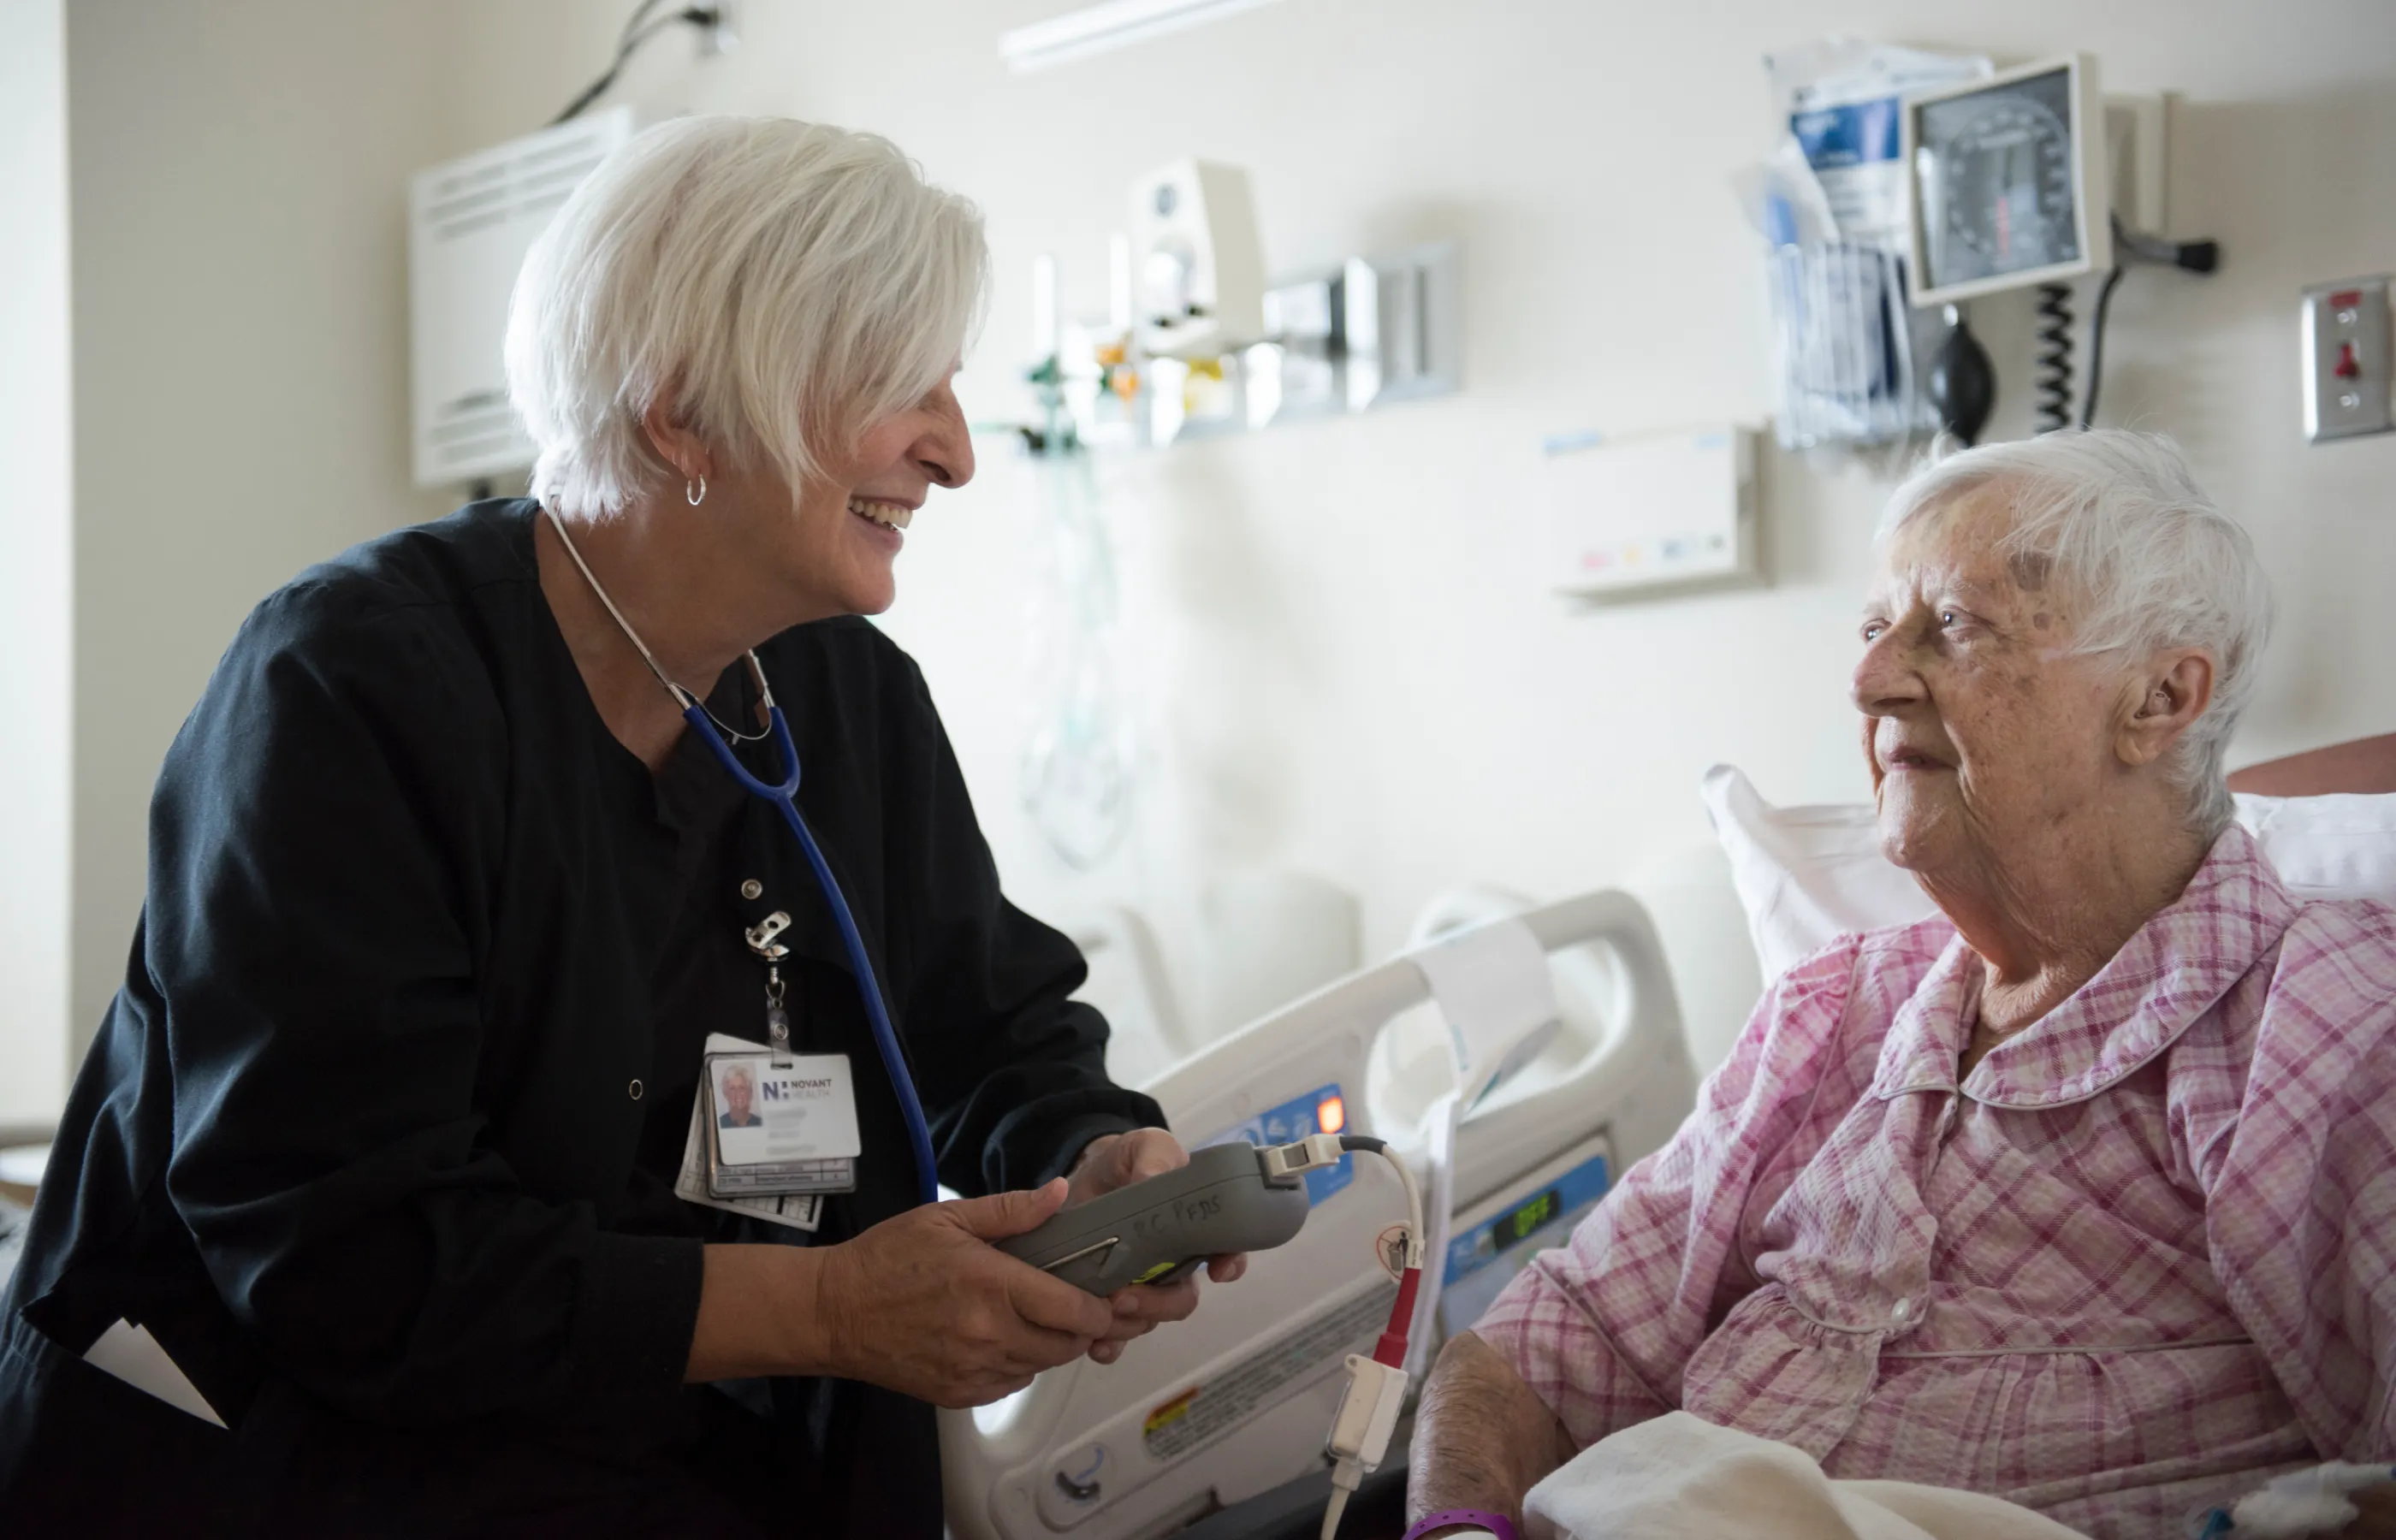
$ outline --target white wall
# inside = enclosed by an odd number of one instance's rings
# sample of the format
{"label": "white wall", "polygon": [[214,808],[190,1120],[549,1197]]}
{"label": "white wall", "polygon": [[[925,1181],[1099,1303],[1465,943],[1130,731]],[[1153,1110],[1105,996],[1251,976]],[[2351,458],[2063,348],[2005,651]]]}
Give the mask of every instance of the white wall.
{"label": "white wall", "polygon": [[146,803],[164,751],[240,619],[273,587],[360,538],[445,512],[455,499],[414,492],[407,480],[405,177],[439,155],[443,8],[382,1],[360,6],[283,0],[185,7],[138,0],[69,0],[67,14],[73,269],[75,529],[73,1029],[78,1057],[122,976],[144,882]]}
{"label": "white wall", "polygon": [[[1016,763],[1026,724],[1024,610],[1036,578],[1040,527],[1027,466],[988,455],[980,480],[914,525],[891,628],[920,657],[942,703],[1011,888],[1036,909],[1101,893],[1136,897],[1168,917],[1170,949],[1191,966],[1193,885],[1214,872],[1276,862],[1319,870],[1364,896],[1368,950],[1392,946],[1425,896],[1467,878],[1552,896],[1643,874],[1707,834],[1693,784],[1709,762],[1741,763],[1777,801],[1859,798],[1865,788],[1844,684],[1870,524],[1890,480],[1884,466],[1781,461],[1769,467],[1770,590],[1575,617],[1539,594],[1531,557],[1541,436],[1585,427],[1618,433],[1765,413],[1758,257],[1725,189],[1728,173],[1770,144],[1762,53],[1831,30],[2020,60],[2076,47],[2097,53],[2115,89],[2183,91],[2171,191],[2176,232],[2224,242],[2218,276],[2135,272],[2116,299],[2104,416],[2181,435],[2214,490],[2252,525],[2286,604],[2268,687],[2238,746],[2246,760],[2396,726],[2396,610],[2383,596],[2396,560],[2396,438],[2311,450],[2297,436],[2295,297],[2305,282],[2396,267],[2396,161],[2365,153],[2396,142],[2396,9],[2378,0],[1794,4],[1777,0],[1640,7],[1566,0],[1294,0],[1100,60],[1015,78],[994,58],[1000,29],[1066,9],[1065,0],[891,0],[743,7],[746,46],[730,60],[696,62],[681,39],[658,46],[624,87],[657,105],[789,113],[885,131],[987,209],[999,286],[966,392],[976,417],[1021,416],[1031,259],[1058,253],[1071,312],[1103,312],[1103,247],[1136,171],[1192,152],[1252,167],[1271,267],[1289,273],[1405,239],[1460,235],[1467,253],[1468,392],[1458,399],[1117,461],[1101,468],[1125,569],[1153,756],[1138,840],[1094,878],[1072,878],[1018,812]],[[595,7],[519,0],[473,13],[460,119],[488,138],[525,126],[520,102],[563,99],[595,64],[611,23]],[[1995,434],[2029,430],[2027,301],[2012,297],[1975,312],[2004,380]]]}
{"label": "white wall", "polygon": [[63,1095],[68,1059],[68,942],[72,623],[65,71],[62,0],[0,0],[0,464],[8,467],[7,559],[0,562],[0,802],[7,830],[0,851],[0,1125],[45,1122],[54,1114]]}

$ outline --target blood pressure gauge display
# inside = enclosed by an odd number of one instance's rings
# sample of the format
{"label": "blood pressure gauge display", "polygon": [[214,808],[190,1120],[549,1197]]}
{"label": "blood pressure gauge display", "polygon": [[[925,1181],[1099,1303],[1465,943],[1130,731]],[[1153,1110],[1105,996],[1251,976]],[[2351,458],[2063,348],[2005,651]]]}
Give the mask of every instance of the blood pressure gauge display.
{"label": "blood pressure gauge display", "polygon": [[2110,257],[2109,246],[2102,159],[2086,140],[2102,114],[2087,110],[2093,99],[2093,62],[2076,60],[2036,66],[1910,100],[1906,113],[1907,155],[1912,192],[1917,303],[1927,304],[2083,273]]}

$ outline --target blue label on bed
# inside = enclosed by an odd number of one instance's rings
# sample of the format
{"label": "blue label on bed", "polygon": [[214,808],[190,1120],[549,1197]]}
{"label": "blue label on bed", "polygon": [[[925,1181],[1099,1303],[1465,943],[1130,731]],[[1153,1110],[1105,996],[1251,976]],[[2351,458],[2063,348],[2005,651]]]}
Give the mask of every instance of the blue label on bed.
{"label": "blue label on bed", "polygon": [[[1204,1142],[1206,1147],[1239,1141],[1261,1147],[1286,1144],[1320,1133],[1342,1133],[1347,1121],[1344,1095],[1336,1082],[1275,1107]],[[1305,1179],[1311,1205],[1318,1205],[1353,1182],[1353,1155],[1343,1155],[1337,1165],[1307,1174]]]}
{"label": "blue label on bed", "polygon": [[1598,1154],[1551,1181],[1516,1195],[1500,1213],[1450,1238],[1439,1309],[1444,1329],[1451,1334],[1470,1326],[1537,1252],[1563,1243],[1579,1220],[1592,1209],[1611,1184],[1606,1158]]}

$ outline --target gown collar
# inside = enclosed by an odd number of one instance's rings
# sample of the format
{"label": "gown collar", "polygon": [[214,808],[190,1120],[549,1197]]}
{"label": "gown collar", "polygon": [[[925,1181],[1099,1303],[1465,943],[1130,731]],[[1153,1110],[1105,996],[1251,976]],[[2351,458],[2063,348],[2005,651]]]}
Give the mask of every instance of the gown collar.
{"label": "gown collar", "polygon": [[[2155,913],[2093,977],[2039,1021],[1990,1051],[1960,1083],[1963,1093],[1986,1105],[2019,1109],[2054,1108],[2086,1099],[2111,1087],[2161,1055],[2271,949],[2296,917],[2296,906],[2249,834],[2234,824],[2219,837],[2179,896]],[[1982,963],[1958,934],[1891,1022],[1872,1090],[1882,1098],[1914,1091],[1959,1089],[1956,1069],[1977,1014]]]}

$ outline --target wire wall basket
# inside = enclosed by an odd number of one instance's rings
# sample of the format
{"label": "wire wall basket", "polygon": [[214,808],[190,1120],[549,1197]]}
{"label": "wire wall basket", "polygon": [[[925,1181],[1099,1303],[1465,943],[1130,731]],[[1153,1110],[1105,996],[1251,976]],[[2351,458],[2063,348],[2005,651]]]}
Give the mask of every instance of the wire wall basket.
{"label": "wire wall basket", "polygon": [[1899,445],[1937,431],[1937,415],[1918,386],[1920,372],[1912,311],[1907,300],[1903,259],[1880,247],[1844,243],[1811,243],[1775,246],[1767,257],[1778,441],[1783,449],[1853,448]]}

